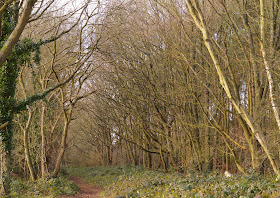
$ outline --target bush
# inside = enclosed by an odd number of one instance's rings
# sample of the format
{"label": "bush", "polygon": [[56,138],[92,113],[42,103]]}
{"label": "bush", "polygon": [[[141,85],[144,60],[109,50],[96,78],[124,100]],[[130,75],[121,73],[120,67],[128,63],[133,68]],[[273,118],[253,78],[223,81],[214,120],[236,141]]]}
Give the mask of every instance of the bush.
{"label": "bush", "polygon": [[21,179],[17,179],[13,181],[12,180],[11,187],[11,194],[10,192],[11,197],[20,197],[24,198],[24,197],[28,198],[35,197],[46,197],[44,196],[52,197],[56,197],[59,195],[73,195],[78,192],[79,188],[75,183],[71,182],[66,179],[62,178],[58,178],[44,179],[40,179],[35,182],[29,181],[25,181]]}

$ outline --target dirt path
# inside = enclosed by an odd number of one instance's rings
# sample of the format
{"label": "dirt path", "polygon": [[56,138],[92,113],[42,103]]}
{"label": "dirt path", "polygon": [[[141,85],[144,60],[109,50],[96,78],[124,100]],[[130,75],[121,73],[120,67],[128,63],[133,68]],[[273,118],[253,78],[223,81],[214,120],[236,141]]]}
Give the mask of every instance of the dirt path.
{"label": "dirt path", "polygon": [[62,198],[101,198],[100,195],[99,195],[102,190],[101,188],[94,186],[91,184],[90,184],[83,182],[81,178],[77,177],[72,177],[70,180],[75,183],[79,186],[80,190],[76,195],[70,196],[65,196]]}

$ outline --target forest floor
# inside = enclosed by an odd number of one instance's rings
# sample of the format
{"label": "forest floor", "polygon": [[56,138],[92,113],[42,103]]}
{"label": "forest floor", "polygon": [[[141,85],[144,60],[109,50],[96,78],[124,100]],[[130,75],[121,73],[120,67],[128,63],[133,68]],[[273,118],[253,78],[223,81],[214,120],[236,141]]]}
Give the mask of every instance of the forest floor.
{"label": "forest floor", "polygon": [[71,177],[70,180],[78,185],[80,189],[78,193],[74,195],[70,196],[63,196],[63,198],[100,198],[100,192],[102,192],[102,188],[94,186],[94,185],[84,182],[83,182],[81,178],[77,177]]}
{"label": "forest floor", "polygon": [[[280,197],[280,182],[272,175],[260,175],[253,173],[245,175],[238,174],[234,174],[230,177],[226,177],[223,173],[217,172],[187,172],[183,174],[171,170],[170,172],[166,173],[161,170],[147,170],[142,167],[135,167],[126,165],[128,166],[114,167],[69,167],[65,169],[70,178],[75,177],[82,178],[86,183],[87,181],[90,191],[84,190],[83,186],[75,181],[81,188],[81,193],[71,197],[95,197],[93,196],[111,198],[117,197],[121,198],[126,197],[154,197],[158,198],[163,197],[173,197],[175,198],[184,197],[258,197],[269,198]],[[91,196],[86,195],[90,193],[92,193]],[[82,196],[84,191],[84,196]]]}

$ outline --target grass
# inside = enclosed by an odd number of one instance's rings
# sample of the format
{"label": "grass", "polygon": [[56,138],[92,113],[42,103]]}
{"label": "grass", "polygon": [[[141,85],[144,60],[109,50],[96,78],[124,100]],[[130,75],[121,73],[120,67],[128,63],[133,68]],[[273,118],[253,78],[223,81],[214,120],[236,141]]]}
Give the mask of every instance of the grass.
{"label": "grass", "polygon": [[280,197],[280,183],[273,178],[253,174],[245,176],[243,175],[234,175],[233,177],[227,178],[216,172],[206,173],[208,174],[197,173],[179,174],[175,172],[165,173],[160,171],[146,170],[140,167],[122,166],[124,167],[101,167],[79,168],[70,167],[66,168],[67,171],[70,175],[82,177],[85,181],[104,188],[103,197],[113,198],[142,197],[176,198],[183,197],[187,198],[192,197],[214,198],[227,197],[251,198],[256,197]]}

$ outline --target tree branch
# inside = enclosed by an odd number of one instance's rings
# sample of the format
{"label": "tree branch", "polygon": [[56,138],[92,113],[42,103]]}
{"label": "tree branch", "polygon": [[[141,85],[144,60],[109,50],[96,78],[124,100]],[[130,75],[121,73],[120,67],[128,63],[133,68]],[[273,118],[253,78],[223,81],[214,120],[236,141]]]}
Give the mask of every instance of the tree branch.
{"label": "tree branch", "polygon": [[0,52],[0,67],[2,67],[7,58],[10,54],[11,53],[13,48],[18,41],[28,21],[30,15],[32,11],[33,7],[37,1],[38,0],[28,0],[26,3],[22,16],[20,18],[18,23],[13,31],[5,43]]}
{"label": "tree branch", "polygon": [[4,123],[4,124],[0,126],[0,131],[6,127],[7,127],[7,126],[9,122],[8,122]]}
{"label": "tree branch", "polygon": [[77,71],[77,69],[74,73],[63,82],[58,84],[57,85],[46,90],[42,92],[29,97],[26,98],[28,99],[18,102],[18,104],[13,108],[14,113],[19,113],[21,111],[26,109],[26,106],[32,104],[32,103],[44,98],[47,95],[54,90],[65,85],[66,84],[74,77]]}
{"label": "tree branch", "polygon": [[9,5],[15,0],[9,0],[9,1],[4,3],[0,9],[0,15],[5,11],[8,6]]}

